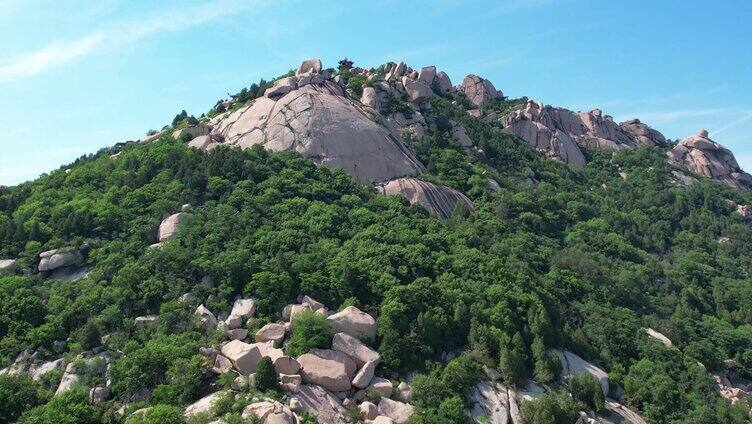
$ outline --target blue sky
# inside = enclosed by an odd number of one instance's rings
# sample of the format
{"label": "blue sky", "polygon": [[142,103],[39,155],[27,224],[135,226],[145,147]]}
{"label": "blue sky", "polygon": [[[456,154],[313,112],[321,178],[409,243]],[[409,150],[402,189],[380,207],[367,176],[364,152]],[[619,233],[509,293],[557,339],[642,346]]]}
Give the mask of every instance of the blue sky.
{"label": "blue sky", "polygon": [[637,116],[673,139],[696,133],[699,128],[707,128],[714,139],[733,150],[744,168],[752,171],[752,53],[749,23],[752,19],[752,1],[625,1],[519,0],[476,2],[448,0],[428,2],[382,1],[346,2],[218,0],[198,1],[54,0],[0,0],[0,185],[17,184],[102,147],[141,136],[148,128],[160,128],[182,109],[199,116],[222,97],[264,77],[279,75],[308,57],[320,57],[328,67],[346,55],[361,66],[374,66],[389,60],[403,60],[415,67],[434,64],[448,73],[457,84],[466,73],[483,74],[510,97],[528,96],[548,104],[582,110],[598,107],[620,120]]}

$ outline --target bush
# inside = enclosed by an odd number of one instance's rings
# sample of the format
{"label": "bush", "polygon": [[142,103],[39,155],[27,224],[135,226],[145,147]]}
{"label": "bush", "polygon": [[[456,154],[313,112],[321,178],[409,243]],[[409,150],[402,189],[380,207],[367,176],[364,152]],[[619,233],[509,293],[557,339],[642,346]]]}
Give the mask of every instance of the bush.
{"label": "bush", "polygon": [[276,390],[278,387],[278,381],[277,383],[278,375],[270,357],[264,357],[257,363],[256,374],[256,388],[260,391],[264,392],[270,390]]}
{"label": "bush", "polygon": [[574,398],[582,402],[596,412],[602,410],[605,404],[605,398],[600,384],[597,378],[596,378],[590,374],[584,373],[573,376],[569,384],[569,388]]}
{"label": "bush", "polygon": [[53,398],[47,403],[30,410],[22,415],[17,423],[30,424],[96,424],[100,423],[101,411],[96,407],[88,403],[88,392],[82,388],[75,388],[71,390]]}
{"label": "bush", "polygon": [[329,325],[324,316],[315,313],[309,310],[305,310],[294,317],[292,325],[292,333],[290,343],[287,347],[287,354],[292,357],[296,357],[303,354],[308,353],[311,349],[318,348],[326,349],[330,347],[331,339]]}
{"label": "bush", "polygon": [[170,405],[158,404],[151,407],[146,414],[128,419],[128,424],[185,424],[186,421],[183,415],[183,410],[181,407]]}
{"label": "bush", "polygon": [[576,422],[579,416],[580,407],[577,401],[572,398],[566,391],[561,390],[549,392],[536,399],[525,402],[522,406],[522,416],[524,424],[568,424]]}
{"label": "bush", "polygon": [[0,375],[0,424],[10,423],[15,422],[22,413],[42,403],[46,400],[38,384],[25,374],[20,374],[16,375]]}

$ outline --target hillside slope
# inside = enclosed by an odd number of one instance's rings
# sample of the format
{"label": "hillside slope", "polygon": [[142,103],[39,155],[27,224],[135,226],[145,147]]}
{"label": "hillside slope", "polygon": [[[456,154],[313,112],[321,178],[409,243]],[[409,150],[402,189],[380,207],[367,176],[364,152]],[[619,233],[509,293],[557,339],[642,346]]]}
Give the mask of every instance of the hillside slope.
{"label": "hillside slope", "polygon": [[364,70],[342,60],[338,70],[325,70],[317,59],[304,62],[295,74],[250,86],[197,119],[181,112],[172,124],[138,142],[121,143],[23,185],[0,189],[0,271],[0,311],[0,422],[208,422],[216,418],[235,423],[256,414],[264,422],[475,422],[573,422],[740,423],[749,420],[749,381],[752,377],[752,266],[749,180],[728,151],[702,134],[675,145],[638,120],[617,124],[599,111],[577,113],[521,99],[505,99],[490,81],[471,74],[454,88],[445,73],[428,66],[416,72],[402,62]]}

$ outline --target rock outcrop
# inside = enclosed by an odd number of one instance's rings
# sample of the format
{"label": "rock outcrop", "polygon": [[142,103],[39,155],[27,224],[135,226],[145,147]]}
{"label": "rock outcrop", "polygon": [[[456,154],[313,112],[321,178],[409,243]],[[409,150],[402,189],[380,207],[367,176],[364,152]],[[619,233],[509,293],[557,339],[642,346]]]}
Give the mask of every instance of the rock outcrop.
{"label": "rock outcrop", "polygon": [[579,374],[588,373],[595,377],[599,382],[604,395],[607,396],[609,392],[608,374],[602,369],[586,361],[577,355],[566,350],[562,350],[554,349],[553,351],[559,359],[562,365],[562,378],[566,380],[570,379],[573,376]]}
{"label": "rock outcrop", "polygon": [[348,334],[341,332],[334,335],[332,343],[332,349],[346,354],[353,359],[358,367],[361,367],[369,362],[379,363],[381,358],[379,353],[362,343],[359,339]]}
{"label": "rock outcrop", "polygon": [[347,355],[337,351],[322,349],[315,349],[310,352],[299,357],[297,359],[301,366],[300,373],[304,382],[321,386],[330,391],[346,391],[351,389],[351,381],[357,368],[355,362]]}
{"label": "rock outcrop", "polygon": [[0,261],[0,276],[5,275],[13,274],[16,270],[17,266],[17,261],[12,259],[3,259],[1,260]]}
{"label": "rock outcrop", "polygon": [[301,410],[306,411],[314,415],[320,423],[344,424],[345,421],[343,417],[345,410],[340,399],[329,392],[320,386],[309,384],[303,384],[293,398],[300,406]]}
{"label": "rock outcrop", "polygon": [[261,424],[297,424],[299,421],[288,406],[271,399],[255,402],[250,404],[245,407],[242,414],[242,418],[246,419],[257,418]]}
{"label": "rock outcrop", "polygon": [[651,328],[646,328],[645,330],[649,337],[650,337],[658,341],[668,348],[673,347],[673,344],[671,340],[663,334]]}
{"label": "rock outcrop", "polygon": [[376,323],[373,317],[357,308],[353,306],[349,306],[341,311],[328,317],[327,321],[335,332],[342,332],[358,338],[369,340],[374,340],[376,333]]}
{"label": "rock outcrop", "polygon": [[225,396],[231,394],[231,392],[225,391],[221,391],[213,393],[202,398],[190,405],[185,408],[184,412],[184,416],[190,417],[201,414],[210,414],[213,406],[216,402]]}
{"label": "rock outcrop", "polygon": [[463,204],[467,206],[468,210],[472,212],[474,209],[473,203],[462,193],[449,187],[436,185],[432,183],[412,178],[400,178],[377,187],[382,194],[391,195],[401,195],[407,198],[409,203],[415,205],[419,205],[428,211],[430,215],[443,219],[449,219],[458,205]]}
{"label": "rock outcrop", "polygon": [[177,234],[178,226],[181,221],[187,214],[180,212],[171,215],[164,219],[160,224],[158,230],[158,234],[157,238],[160,243],[165,241]]}
{"label": "rock outcrop", "polygon": [[669,159],[677,165],[685,167],[694,172],[723,182],[734,188],[752,191],[752,176],[741,169],[732,152],[709,138],[707,131],[701,130],[699,134],[685,138],[676,146],[668,152]]}
{"label": "rock outcrop", "polygon": [[465,77],[461,85],[457,89],[464,94],[472,104],[478,108],[481,108],[491,101],[503,97],[503,94],[499,91],[497,91],[493,84],[488,80],[476,75],[470,74]]}
{"label": "rock outcrop", "polygon": [[40,259],[38,269],[41,272],[52,271],[60,268],[80,265],[83,261],[83,257],[77,248],[71,247],[67,247],[43,252],[39,254]]}
{"label": "rock outcrop", "polygon": [[[359,179],[370,182],[379,182],[422,172],[423,168],[412,152],[399,137],[380,124],[372,120],[358,102],[354,101],[347,96],[343,87],[332,80],[330,76],[320,73],[320,61],[317,65],[306,60],[298,71],[304,74],[279,80],[260,97],[250,104],[216,120],[213,124],[212,137],[224,144],[244,148],[259,144],[270,150],[295,150],[320,164],[342,168]],[[416,87],[416,100],[428,94],[420,87]]]}
{"label": "rock outcrop", "polygon": [[639,119],[632,119],[620,123],[619,126],[623,130],[632,135],[632,136],[638,144],[643,144],[652,146],[659,145],[665,145],[666,141],[665,137],[658,131],[641,122]]}
{"label": "rock outcrop", "polygon": [[499,122],[505,130],[523,139],[536,149],[562,161],[582,166],[586,161],[579,147],[586,147],[598,149],[617,149],[626,148],[633,149],[643,144],[660,145],[665,143],[665,136],[636,119],[616,124],[610,116],[604,114],[598,109],[578,113],[567,109],[548,106],[538,102],[530,101],[502,117]]}

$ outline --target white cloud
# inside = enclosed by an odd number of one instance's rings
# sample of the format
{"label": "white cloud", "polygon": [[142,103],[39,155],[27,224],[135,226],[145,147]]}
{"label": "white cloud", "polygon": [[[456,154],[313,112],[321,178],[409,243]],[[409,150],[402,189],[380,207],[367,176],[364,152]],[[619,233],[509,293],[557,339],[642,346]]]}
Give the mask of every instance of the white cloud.
{"label": "white cloud", "polygon": [[209,22],[225,16],[239,12],[261,3],[235,0],[215,0],[208,3],[191,7],[185,7],[175,10],[162,10],[154,15],[107,25],[107,28],[78,38],[67,40],[56,40],[41,49],[4,61],[6,64],[0,66],[0,83],[7,83],[38,74],[81,57],[107,48],[133,42],[157,32],[182,30]]}
{"label": "white cloud", "polygon": [[0,66],[0,82],[10,82],[25,77],[34,75],[56,66],[66,63],[91,52],[102,44],[105,38],[103,34],[96,33],[79,39],[68,41],[56,41],[41,49],[23,56],[5,66]]}

